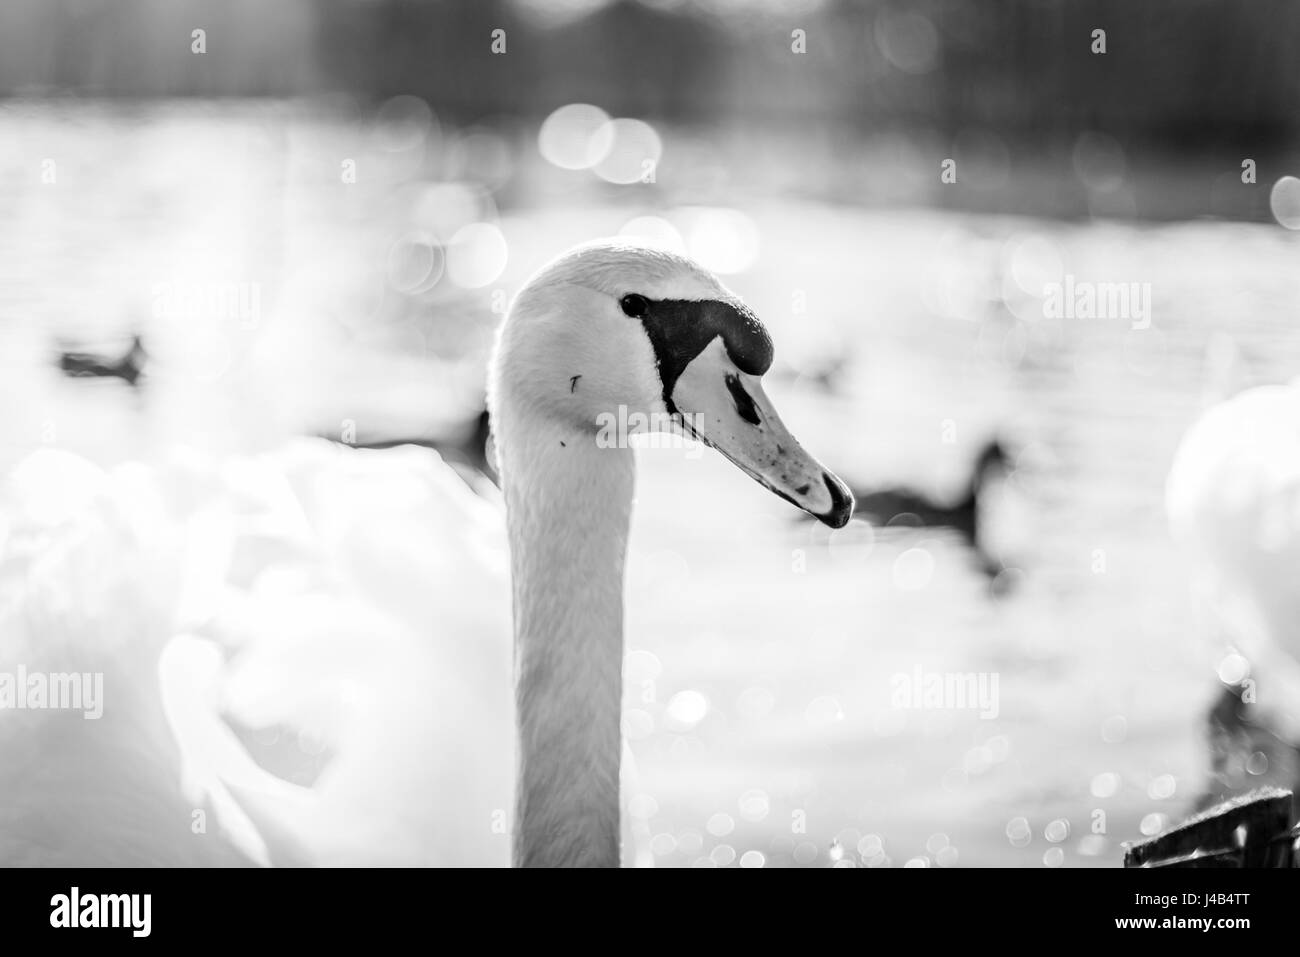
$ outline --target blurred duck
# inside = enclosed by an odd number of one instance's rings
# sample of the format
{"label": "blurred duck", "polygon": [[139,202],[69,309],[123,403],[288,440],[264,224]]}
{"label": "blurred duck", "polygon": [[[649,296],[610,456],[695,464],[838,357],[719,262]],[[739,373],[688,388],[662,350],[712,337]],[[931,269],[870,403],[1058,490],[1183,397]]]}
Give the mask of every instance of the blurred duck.
{"label": "blurred duck", "polygon": [[357,448],[385,449],[408,445],[429,448],[439,453],[444,462],[456,469],[473,488],[481,488],[477,477],[482,476],[495,485],[498,479],[491,449],[490,414],[485,407],[471,419],[438,438],[418,437],[406,439],[386,439],[374,441],[359,441],[355,444]]}
{"label": "blurred duck", "polygon": [[[87,721],[80,710],[0,708],[0,862],[30,864],[505,864],[529,865],[618,866],[623,573],[636,461],[626,442],[598,446],[593,422],[610,409],[669,413],[763,485],[837,528],[847,523],[854,504],[846,487],[800,447],[763,393],[760,377],[772,362],[772,343],[754,315],[701,267],[677,255],[604,242],[578,248],[543,269],[521,290],[498,336],[488,389],[506,513],[471,492],[435,453],[415,446],[375,452],[307,438],[263,454],[213,459],[181,452],[104,471],[69,453],[47,449],[32,454],[9,476],[0,505],[0,629],[8,662],[21,662],[27,674],[102,674],[102,717]],[[280,746],[287,737],[301,745],[290,761]]]}
{"label": "blurred duck", "polygon": [[122,354],[106,355],[89,352],[64,350],[59,353],[57,363],[60,370],[70,377],[118,378],[133,388],[138,386],[143,376],[148,355],[139,334],[133,335],[128,349]]}
{"label": "blurred duck", "polygon": [[988,551],[983,533],[981,497],[986,496],[992,484],[1003,478],[1009,470],[1011,460],[1001,440],[993,439],[982,446],[974,461],[969,479],[960,498],[950,503],[937,502],[923,493],[904,488],[891,488],[875,490],[854,488],[855,516],[864,518],[876,526],[946,528],[955,531],[964,545],[971,551],[981,572],[992,581],[1004,570],[1003,564]]}
{"label": "blurred duck", "polygon": [[1206,805],[1265,783],[1300,791],[1300,539],[1300,383],[1252,388],[1211,408],[1191,427],[1178,448],[1166,484],[1166,504],[1172,537],[1193,563],[1197,598],[1208,603],[1232,647],[1218,670],[1223,686],[1208,719],[1213,777],[1200,803]]}

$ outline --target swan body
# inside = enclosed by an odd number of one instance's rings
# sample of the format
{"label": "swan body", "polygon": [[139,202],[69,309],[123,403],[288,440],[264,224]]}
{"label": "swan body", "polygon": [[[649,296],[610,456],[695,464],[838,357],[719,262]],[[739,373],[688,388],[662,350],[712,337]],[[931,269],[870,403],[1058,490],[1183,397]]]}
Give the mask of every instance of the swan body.
{"label": "swan body", "polygon": [[[105,709],[101,723],[72,712],[0,712],[0,861],[30,863],[497,864],[552,866],[618,866],[623,573],[636,466],[630,447],[598,441],[600,416],[627,409],[696,434],[768,488],[838,528],[854,507],[848,489],[797,444],[760,388],[773,345],[755,315],[708,273],[684,257],[611,242],[573,250],[540,271],[521,289],[499,333],[487,383],[504,507],[475,495],[433,451],[414,447],[371,452],[306,438],[262,454],[210,459],[177,451],[105,472],[66,452],[35,452],[8,477],[0,507],[0,606],[6,655],[32,669],[104,673]],[[299,784],[268,770],[238,728],[306,734],[320,765]]]}
{"label": "swan body", "polygon": [[1210,409],[1188,432],[1177,450],[1166,485],[1167,510],[1174,538],[1190,547],[1221,588],[1243,604],[1237,611],[1251,618],[1246,631],[1300,661],[1300,589],[1295,588],[1295,576],[1300,567],[1300,388],[1294,385],[1273,385],[1250,389]]}
{"label": "swan body", "polygon": [[[506,826],[492,827],[510,808],[512,735],[504,529],[499,514],[427,450],[359,451],[305,438],[273,452],[212,462],[172,460],[102,470],[67,452],[41,451],[24,461],[6,483],[0,588],[5,664],[21,663],[31,672],[103,673],[105,702],[100,721],[61,711],[0,711],[0,861],[11,863],[126,864],[506,864]],[[291,784],[257,765],[230,723],[309,737],[332,756],[310,788]],[[198,811],[207,819],[203,831],[191,832]]]}
{"label": "swan body", "polygon": [[[1296,583],[1300,568],[1300,386],[1295,383],[1252,388],[1210,408],[1187,432],[1174,457],[1166,487],[1166,505],[1172,536],[1193,561],[1198,576],[1196,593],[1210,605],[1232,644],[1249,663],[1252,720],[1296,747],[1300,745],[1300,589]],[[1235,716],[1239,702],[1227,711],[1217,707],[1213,720],[1242,728]],[[1235,684],[1247,674],[1223,678]]]}

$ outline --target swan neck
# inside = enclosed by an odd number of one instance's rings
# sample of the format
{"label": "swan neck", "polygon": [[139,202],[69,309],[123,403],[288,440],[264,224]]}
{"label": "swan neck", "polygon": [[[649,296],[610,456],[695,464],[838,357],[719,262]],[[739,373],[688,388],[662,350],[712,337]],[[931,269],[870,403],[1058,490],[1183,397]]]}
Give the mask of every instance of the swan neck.
{"label": "swan neck", "polygon": [[619,780],[623,639],[623,573],[634,480],[632,453],[628,450],[597,448],[592,434],[542,426],[519,431],[501,446],[502,477],[508,515],[513,587],[518,768],[514,852],[516,866],[619,866]]}

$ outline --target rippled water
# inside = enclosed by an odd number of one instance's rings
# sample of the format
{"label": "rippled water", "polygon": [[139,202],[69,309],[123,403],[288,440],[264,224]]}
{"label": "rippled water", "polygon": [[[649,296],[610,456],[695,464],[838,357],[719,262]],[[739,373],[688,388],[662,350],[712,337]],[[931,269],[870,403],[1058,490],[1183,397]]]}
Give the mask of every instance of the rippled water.
{"label": "rippled water", "polygon": [[[753,264],[726,279],[769,323],[784,361],[770,389],[790,428],[826,463],[860,484],[902,484],[954,498],[980,441],[996,432],[1017,449],[1020,467],[991,512],[996,546],[1021,573],[1011,593],[995,601],[953,538],[937,532],[877,533],[857,528],[827,537],[715,456],[645,449],[629,570],[627,731],[636,768],[628,796],[640,839],[627,853],[665,865],[1118,865],[1120,844],[1179,815],[1198,788],[1204,761],[1197,735],[1223,645],[1189,600],[1186,572],[1163,529],[1162,482],[1179,435],[1206,401],[1242,386],[1300,374],[1298,237],[1272,227],[1197,222],[1151,227],[976,217],[928,211],[866,211],[735,193],[716,243],[755,242]],[[349,121],[306,117],[285,106],[182,106],[107,111],[11,105],[1,114],[0,233],[0,465],[48,441],[112,462],[182,439],[228,450],[267,443],[295,429],[332,433],[345,419],[380,435],[435,431],[472,406],[502,299],[550,255],[646,215],[673,217],[674,193],[558,187],[521,160],[511,183],[492,194]],[[159,361],[151,389],[136,397],[114,383],[62,382],[47,365],[60,340],[97,343],[141,329]],[[1034,290],[1066,273],[1080,280],[1150,283],[1152,328],[1123,319],[1044,319]],[[896,683],[919,672],[996,675],[996,713],[897,708]],[[176,305],[184,290],[228,284],[257,308],[197,318]],[[842,361],[831,392],[798,375]],[[359,181],[343,185],[338,170],[354,158]],[[435,244],[470,226],[458,251]]]}

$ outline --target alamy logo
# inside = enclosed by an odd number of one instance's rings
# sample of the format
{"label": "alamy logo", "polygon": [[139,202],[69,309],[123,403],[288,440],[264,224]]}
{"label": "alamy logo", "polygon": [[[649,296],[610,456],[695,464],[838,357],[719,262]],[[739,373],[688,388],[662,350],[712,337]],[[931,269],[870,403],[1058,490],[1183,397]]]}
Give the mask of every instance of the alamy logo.
{"label": "alamy logo", "polygon": [[130,928],[134,937],[149,937],[151,930],[151,894],[82,894],[77,886],[73,886],[68,894],[56,894],[51,899],[50,926],[56,928]]}
{"label": "alamy logo", "polygon": [[1044,297],[1043,314],[1045,318],[1088,319],[1124,319],[1130,321],[1134,330],[1144,330],[1151,326],[1151,284],[1134,282],[1106,282],[1076,281],[1074,274],[1066,274],[1064,282],[1049,282],[1044,285]]}
{"label": "alamy logo", "polygon": [[617,412],[602,412],[596,416],[597,431],[596,444],[598,448],[628,448],[631,435],[645,435],[642,446],[648,448],[685,449],[687,458],[700,458],[706,445],[696,437],[703,423],[703,416],[690,413],[670,414],[666,412],[629,412],[626,406],[620,405]]}
{"label": "alamy logo", "polygon": [[154,318],[165,320],[186,320],[235,321],[244,328],[254,328],[259,324],[261,313],[261,288],[259,283],[227,282],[223,283],[158,283],[152,288]]}
{"label": "alamy logo", "polygon": [[90,720],[99,719],[103,713],[103,673],[60,673],[29,672],[24,665],[18,665],[14,672],[0,672],[0,710],[81,710],[84,718]]}
{"label": "alamy logo", "polygon": [[981,719],[993,719],[999,715],[999,673],[926,672],[918,665],[911,673],[897,673],[891,677],[891,706],[898,709],[933,710],[978,710]]}

